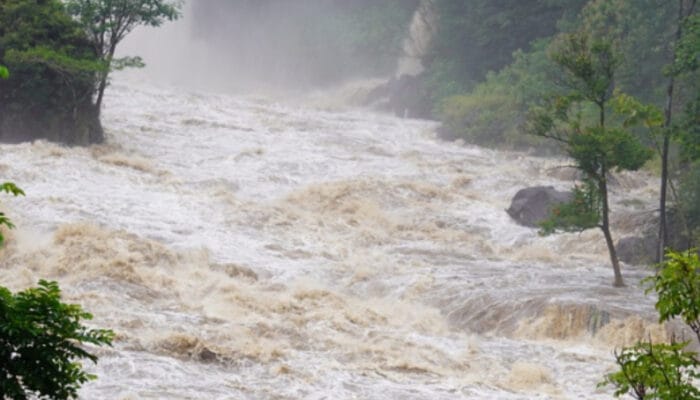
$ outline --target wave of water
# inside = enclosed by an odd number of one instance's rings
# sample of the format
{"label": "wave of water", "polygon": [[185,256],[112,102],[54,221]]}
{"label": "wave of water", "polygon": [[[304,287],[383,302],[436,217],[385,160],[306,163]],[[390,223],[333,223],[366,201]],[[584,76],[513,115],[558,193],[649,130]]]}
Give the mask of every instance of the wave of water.
{"label": "wave of water", "polygon": [[[95,325],[114,329],[118,336],[113,349],[99,349],[98,380],[83,387],[82,398],[243,399],[528,399],[609,398],[610,393],[595,387],[610,366],[612,349],[648,335],[663,337],[664,330],[650,322],[654,308],[636,284],[645,271],[628,265],[623,271],[630,287],[614,290],[602,236],[595,231],[542,238],[534,230],[517,226],[504,211],[517,189],[535,184],[569,188],[565,162],[438,141],[433,122],[401,119],[361,110],[325,111],[316,103],[278,103],[262,99],[189,92],[118,80],[108,93],[104,115],[109,144],[84,148],[68,148],[43,142],[0,146],[0,171],[28,192],[25,198],[2,200],[20,228],[12,232],[0,264],[5,271],[0,283],[18,290],[42,278],[58,280],[67,297],[95,314]],[[647,175],[620,175],[612,192],[618,222],[647,208],[654,196],[653,182]]]}

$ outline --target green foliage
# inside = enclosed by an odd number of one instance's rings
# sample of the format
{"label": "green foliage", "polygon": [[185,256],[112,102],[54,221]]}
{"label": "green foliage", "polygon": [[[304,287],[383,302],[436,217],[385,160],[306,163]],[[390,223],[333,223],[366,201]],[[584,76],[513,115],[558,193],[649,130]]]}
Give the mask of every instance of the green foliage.
{"label": "green foliage", "polygon": [[498,145],[505,146],[504,139],[507,134],[505,125],[516,108],[511,98],[497,93],[489,93],[484,95],[458,95],[444,99],[438,111],[446,129],[454,135],[466,139],[468,142],[494,146]]}
{"label": "green foliage", "polygon": [[[557,151],[556,146],[546,141],[522,133],[522,128],[530,105],[538,103],[545,95],[562,91],[553,83],[552,77],[556,66],[546,57],[546,51],[549,41],[543,40],[533,43],[532,52],[515,51],[513,64],[496,73],[489,73],[485,82],[478,84],[471,92],[446,97],[439,102],[435,112],[451,135],[462,138],[471,143],[497,147],[516,148],[530,148],[535,147],[542,153],[549,153]],[[436,85],[432,85],[432,92],[439,98],[448,92],[436,90]],[[452,83],[452,88],[458,88],[457,83]]]}
{"label": "green foliage", "polygon": [[114,58],[118,44],[137,26],[144,26],[157,27],[168,21],[173,21],[179,17],[181,2],[172,2],[165,0],[64,0],[67,12],[72,15],[88,37],[95,55],[104,65],[103,69],[97,76],[96,98],[95,103],[96,111],[99,115],[105,90],[107,86],[109,73],[113,70],[117,70],[129,67],[143,67],[145,63],[138,57],[126,57],[119,59]]}
{"label": "green foliage", "polygon": [[564,85],[574,92],[577,97],[600,105],[610,99],[612,93],[615,71],[620,61],[613,48],[612,42],[606,38],[596,38],[584,33],[580,32],[571,34],[560,35],[553,44],[550,56],[567,74],[565,78]]}
{"label": "green foliage", "polygon": [[[26,195],[23,191],[12,182],[4,182],[0,187],[0,192],[4,192],[15,196]],[[0,227],[4,226],[9,229],[13,229],[14,225],[8,217],[2,212],[0,212]],[[4,245],[4,237],[1,230],[0,233],[0,246]]]}
{"label": "green foliage", "polygon": [[623,117],[623,127],[630,127],[642,125],[651,131],[664,125],[664,118],[663,111],[653,104],[645,104],[633,97],[623,93],[617,92],[612,100],[613,110],[619,115]]}
{"label": "green foliage", "polygon": [[[610,385],[615,387],[614,396],[618,397],[629,394],[639,400],[650,399],[670,400],[685,399],[700,399],[700,391],[693,384],[700,378],[698,354],[686,350],[688,343],[654,344],[650,341],[638,343],[615,353],[616,362],[621,369],[608,375],[599,387]],[[665,260],[660,266],[656,274],[643,280],[647,288],[646,293],[654,291],[657,295],[656,309],[659,313],[660,323],[679,317],[700,337],[700,262],[696,251],[688,251],[680,253],[668,251]]]}
{"label": "green foliage", "polygon": [[549,218],[540,224],[540,235],[549,235],[554,233],[558,230],[569,232],[579,232],[588,229],[598,227],[601,219],[602,207],[601,199],[598,187],[589,180],[580,185],[574,187],[571,201],[554,207]]}
{"label": "green foliage", "polygon": [[82,310],[81,306],[62,303],[60,290],[57,283],[40,280],[39,286],[14,294],[0,286],[0,392],[8,399],[25,399],[34,395],[41,398],[62,399],[76,398],[79,386],[97,377],[84,371],[79,361],[84,358],[96,363],[97,357],[86,350],[84,344],[99,345],[110,345],[114,335],[112,331],[100,329],[91,329],[83,325],[83,321],[92,319],[92,315]]}
{"label": "green foliage", "polygon": [[457,82],[464,87],[471,88],[478,82],[483,81],[489,71],[497,71],[511,63],[513,52],[520,49],[527,49],[533,40],[549,36],[556,32],[556,24],[565,14],[579,9],[586,0],[562,0],[558,1],[544,0],[523,1],[509,0],[437,0],[435,6],[439,19],[438,30],[434,38],[428,65],[428,74],[436,67],[444,66],[448,62],[456,66],[450,69],[451,73],[447,80]]}
{"label": "green foliage", "polygon": [[678,131],[679,140],[682,146],[682,155],[684,159],[692,161],[696,160],[700,160],[700,88],[698,88],[693,99],[686,104],[685,111]]}
{"label": "green foliage", "polygon": [[697,71],[700,67],[700,15],[690,15],[683,23],[682,30],[683,34],[676,45],[675,54],[675,58],[670,66],[666,71],[668,75],[678,76],[691,71]]}
{"label": "green foliage", "polygon": [[[543,106],[533,107],[528,118],[527,130],[533,134],[554,139],[563,144],[567,153],[575,162],[577,167],[589,178],[600,184],[611,170],[638,170],[652,157],[652,152],[641,144],[637,137],[626,128],[642,119],[651,125],[658,116],[652,108],[643,108],[641,103],[628,96],[613,91],[614,77],[618,59],[609,40],[601,39],[594,39],[583,33],[562,35],[554,45],[551,55],[554,61],[567,73],[561,84],[570,91],[568,95],[554,95]],[[606,126],[606,114],[618,110],[618,116],[625,117],[621,126],[615,127]],[[609,102],[615,93],[617,98],[613,103],[618,106],[610,108]],[[597,113],[592,114],[586,106],[593,106]]]}
{"label": "green foliage", "polygon": [[2,65],[0,65],[0,79],[8,79],[10,75],[8,68]]}
{"label": "green foliage", "polygon": [[674,318],[678,317],[694,331],[700,341],[700,262],[696,251],[690,250],[682,253],[668,252],[666,259],[662,264],[657,274],[644,280],[648,286],[647,293],[652,291],[656,292],[658,299],[656,306],[661,322],[668,321]]}
{"label": "green foliage", "polygon": [[697,371],[698,363],[695,353],[683,350],[688,343],[656,344],[648,343],[639,343],[615,353],[615,359],[621,370],[607,375],[599,387],[610,385],[615,387],[614,397],[620,397],[628,393],[639,400],[645,400],[656,399],[661,400],[700,399],[700,391],[693,384],[695,379],[700,378]]}
{"label": "green foliage", "polygon": [[679,189],[679,197],[678,206],[684,218],[687,223],[689,232],[687,232],[690,239],[690,243],[695,246],[700,245],[700,163],[696,162],[691,164],[681,181]]}
{"label": "green foliage", "polygon": [[103,68],[86,37],[76,22],[72,20],[59,0],[36,1],[14,0],[4,0],[0,9],[0,63],[12,70],[12,76],[0,83],[0,138],[7,140],[29,140],[40,137],[71,143],[86,143],[101,140],[101,128],[96,120],[91,100],[95,87],[95,74]]}
{"label": "green foliage", "polygon": [[589,0],[575,24],[575,30],[584,31],[595,37],[605,37],[611,40],[615,51],[619,56],[616,74],[616,84],[621,90],[647,102],[661,105],[665,99],[665,88],[667,81],[662,72],[663,66],[668,63],[670,55],[668,43],[672,41],[677,15],[677,2],[665,0]]}
{"label": "green foliage", "polygon": [[179,11],[180,3],[174,3],[164,0],[65,0],[67,11],[76,18],[80,25],[88,34],[98,57],[102,60],[111,62],[117,45],[137,26],[146,26],[157,27],[168,21],[176,20],[180,15]]}
{"label": "green foliage", "polygon": [[[610,101],[614,93],[615,71],[620,62],[611,41],[603,37],[594,37],[583,31],[559,36],[552,46],[551,57],[561,68],[564,75],[560,82],[570,93],[551,96],[540,106],[533,107],[529,115],[526,129],[532,134],[553,139],[562,145],[579,170],[584,173],[585,190],[578,190],[573,203],[564,207],[562,216],[553,216],[543,227],[544,233],[556,229],[573,230],[578,222],[580,230],[596,226],[600,227],[604,234],[615,276],[614,286],[623,286],[619,264],[609,224],[609,207],[607,183],[609,173],[615,170],[638,170],[653,154],[624,126],[614,126],[609,115],[612,111]],[[619,103],[630,105],[633,101],[622,99]]]}

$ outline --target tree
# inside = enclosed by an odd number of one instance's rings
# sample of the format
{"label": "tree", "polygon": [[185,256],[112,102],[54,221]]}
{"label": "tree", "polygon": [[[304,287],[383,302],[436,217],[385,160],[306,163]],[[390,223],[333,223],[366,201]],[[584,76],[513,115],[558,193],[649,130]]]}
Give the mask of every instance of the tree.
{"label": "tree", "polygon": [[[557,95],[548,100],[547,105],[533,108],[529,116],[527,129],[530,133],[556,140],[561,144],[583,174],[583,185],[577,188],[574,203],[565,209],[558,209],[560,215],[555,215],[550,229],[579,230],[597,227],[603,231],[614,273],[614,286],[624,286],[616,251],[610,228],[609,216],[610,212],[608,186],[609,173],[616,170],[637,170],[651,157],[650,151],[641,145],[638,139],[623,126],[610,126],[608,117],[614,92],[615,69],[620,64],[611,41],[605,38],[595,38],[583,32],[562,35],[554,45],[551,56],[564,72],[562,83],[569,91],[569,95]],[[575,213],[586,214],[587,218],[573,218]]]}
{"label": "tree", "polygon": [[[4,192],[15,196],[24,195],[24,192],[12,182],[4,182],[0,187],[0,192]],[[0,212],[0,227],[4,226],[9,229],[13,229],[14,225],[8,217],[2,212]],[[9,71],[6,66],[0,65],[0,79],[5,79],[9,78]],[[4,245],[4,236],[0,230],[0,246]]]}
{"label": "tree", "polygon": [[172,21],[178,18],[180,3],[171,3],[166,0],[65,0],[66,6],[69,13],[74,16],[88,35],[94,47],[95,53],[105,66],[98,76],[97,95],[95,103],[99,115],[104,93],[107,86],[109,73],[114,69],[121,69],[126,67],[143,66],[142,60],[138,57],[127,57],[115,59],[115,54],[118,44],[137,26],[145,26],[158,27],[166,21]]}
{"label": "tree", "polygon": [[691,250],[680,253],[667,252],[667,259],[655,276],[647,278],[644,282],[648,284],[647,293],[654,291],[658,297],[656,308],[659,313],[659,322],[665,322],[678,317],[694,332],[700,342],[700,262],[697,252]]}
{"label": "tree", "polygon": [[81,322],[92,319],[92,315],[83,311],[79,305],[65,304],[60,301],[61,293],[57,283],[40,280],[38,287],[13,294],[5,287],[0,287],[0,391],[5,399],[24,399],[35,396],[40,398],[63,399],[76,398],[78,390],[82,384],[97,377],[85,372],[78,360],[86,358],[96,363],[97,357],[83,348],[82,344],[110,345],[114,335],[110,330],[88,328]]}
{"label": "tree", "polygon": [[657,263],[662,261],[665,248],[668,242],[667,221],[667,208],[666,208],[669,177],[669,168],[670,146],[672,130],[674,91],[677,77],[698,67],[696,57],[689,57],[685,54],[686,50],[683,44],[683,29],[692,14],[693,16],[696,0],[678,0],[678,10],[677,27],[675,35],[675,40],[676,48],[673,52],[673,62],[668,71],[669,79],[666,91],[667,96],[664,115],[665,115],[661,156],[662,164],[660,190],[659,205],[660,215],[657,254]]}
{"label": "tree", "polygon": [[61,0],[3,0],[0,4],[0,63],[13,71],[7,79],[0,80],[0,139],[4,141],[19,141],[43,138],[70,144],[86,144],[99,142],[103,139],[101,126],[95,112],[92,97],[95,87],[95,76],[103,68],[87,38],[78,24],[67,13]]}

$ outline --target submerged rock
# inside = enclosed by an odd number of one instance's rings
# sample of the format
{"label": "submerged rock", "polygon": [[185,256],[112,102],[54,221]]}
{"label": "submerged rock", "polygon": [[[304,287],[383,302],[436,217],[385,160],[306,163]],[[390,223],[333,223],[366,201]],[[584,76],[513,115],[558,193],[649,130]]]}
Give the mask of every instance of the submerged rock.
{"label": "submerged rock", "polygon": [[557,191],[552,186],[537,186],[519,190],[511,201],[511,205],[506,211],[518,224],[529,227],[538,227],[541,222],[547,219],[554,206],[570,201],[573,193]]}

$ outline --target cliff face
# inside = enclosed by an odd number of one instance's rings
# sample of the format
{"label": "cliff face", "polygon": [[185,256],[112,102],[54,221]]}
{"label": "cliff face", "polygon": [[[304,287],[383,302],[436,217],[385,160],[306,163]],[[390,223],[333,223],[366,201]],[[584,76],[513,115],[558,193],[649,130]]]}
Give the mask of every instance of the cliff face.
{"label": "cliff face", "polygon": [[399,60],[396,75],[397,79],[402,75],[409,75],[414,76],[418,75],[424,71],[423,59],[428,53],[434,35],[437,29],[438,18],[435,8],[435,0],[422,0],[412,19],[408,34],[402,46],[403,54]]}

